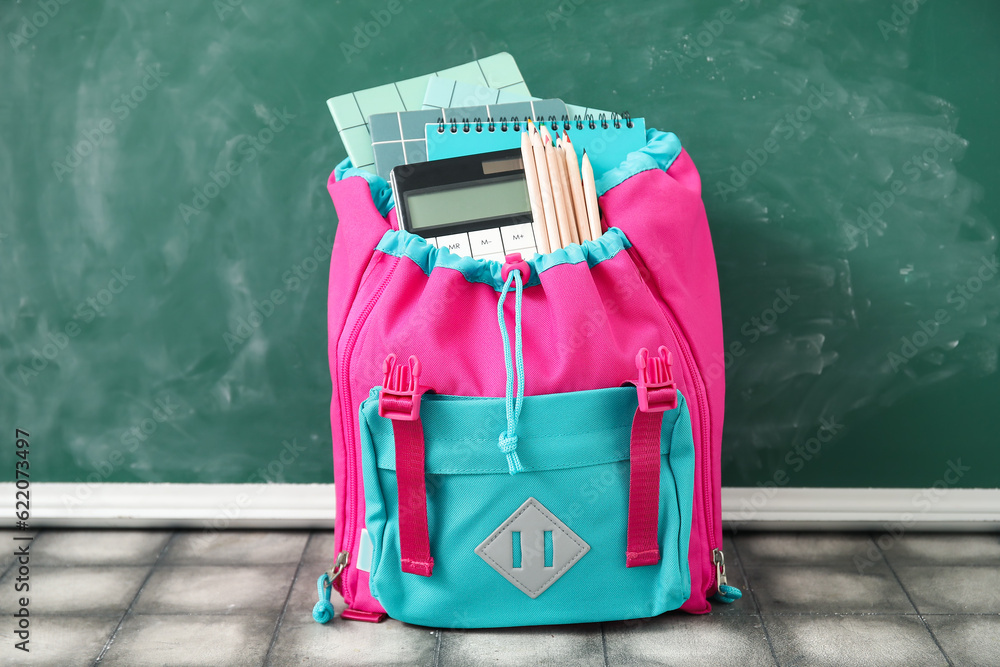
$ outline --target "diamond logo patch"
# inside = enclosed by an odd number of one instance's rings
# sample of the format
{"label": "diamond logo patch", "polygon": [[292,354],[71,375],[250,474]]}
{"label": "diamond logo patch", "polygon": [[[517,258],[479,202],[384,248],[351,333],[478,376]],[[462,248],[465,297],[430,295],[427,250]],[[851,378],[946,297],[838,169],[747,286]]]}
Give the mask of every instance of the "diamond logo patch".
{"label": "diamond logo patch", "polygon": [[512,584],[533,599],[539,596],[564,574],[590,550],[590,546],[532,496],[526,501],[488,537],[475,549],[475,553]]}

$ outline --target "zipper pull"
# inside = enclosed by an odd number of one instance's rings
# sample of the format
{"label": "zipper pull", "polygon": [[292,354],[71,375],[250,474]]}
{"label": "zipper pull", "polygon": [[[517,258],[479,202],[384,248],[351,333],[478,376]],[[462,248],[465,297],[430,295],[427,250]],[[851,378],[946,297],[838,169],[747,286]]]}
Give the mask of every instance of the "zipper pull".
{"label": "zipper pull", "polygon": [[713,549],[713,561],[716,566],[717,582],[718,586],[726,585],[727,583],[726,569],[724,555],[721,549]]}
{"label": "zipper pull", "polygon": [[335,616],[334,608],[330,600],[333,584],[343,573],[349,561],[349,551],[342,551],[337,556],[331,569],[323,573],[317,581],[319,599],[313,610],[313,619],[319,623],[324,624],[330,621]]}
{"label": "zipper pull", "polygon": [[349,551],[341,551],[336,558],[333,567],[325,573],[329,578],[331,586],[336,579],[340,577],[345,569],[349,561]]}
{"label": "zipper pull", "polygon": [[728,585],[727,581],[726,570],[724,555],[721,549],[713,549],[713,562],[716,567],[717,592],[712,597],[712,599],[725,604],[731,604],[742,597],[742,592],[736,587]]}

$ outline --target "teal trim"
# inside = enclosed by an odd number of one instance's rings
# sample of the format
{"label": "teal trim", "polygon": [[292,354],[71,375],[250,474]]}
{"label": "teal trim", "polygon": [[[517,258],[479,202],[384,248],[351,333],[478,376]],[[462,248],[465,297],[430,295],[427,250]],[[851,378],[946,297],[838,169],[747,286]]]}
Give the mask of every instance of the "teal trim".
{"label": "teal trim", "polygon": [[[446,248],[437,249],[421,237],[402,230],[388,230],[377,245],[376,250],[395,257],[407,257],[419,266],[428,277],[435,268],[445,268],[460,271],[468,282],[477,282],[489,285],[498,292],[502,289],[504,281],[501,274],[502,267],[501,263],[456,255]],[[620,229],[612,227],[596,241],[585,241],[582,245],[572,244],[564,248],[526,260],[531,269],[531,275],[524,288],[540,285],[539,274],[560,264],[576,264],[586,262],[590,268],[615,257],[621,251],[631,247],[631,243]]]}
{"label": "teal trim", "polygon": [[597,181],[596,188],[599,196],[640,172],[656,169],[666,171],[679,155],[682,149],[681,143],[675,134],[649,128],[646,133],[646,146],[638,151],[630,152],[625,161],[618,167],[604,173]]}
{"label": "teal trim", "polygon": [[[366,526],[373,543],[370,590],[391,617],[408,623],[436,627],[503,627],[648,618],[681,606],[690,596],[688,553],[692,516],[695,453],[689,411],[683,396],[678,395],[678,408],[664,413],[661,427],[658,532],[661,560],[649,566],[626,568],[631,422],[638,405],[634,386],[524,397],[518,429],[522,471],[511,477],[504,455],[496,449],[495,434],[506,424],[505,397],[481,398],[423,394],[420,413],[424,436],[428,526],[434,571],[428,578],[401,571],[399,544],[399,509],[392,421],[378,416],[378,387],[358,409]],[[537,598],[529,597],[476,554],[477,548],[532,497],[591,548]],[[528,568],[559,561],[566,545],[557,530],[549,538],[521,527],[521,566]],[[515,558],[516,542],[510,538],[510,558]]]}
{"label": "teal trim", "polygon": [[354,167],[349,156],[336,166],[334,171],[335,179],[340,181],[353,176],[358,176],[363,178],[368,182],[372,198],[381,215],[385,217],[395,206],[392,189],[388,182],[381,177],[365,170]]}

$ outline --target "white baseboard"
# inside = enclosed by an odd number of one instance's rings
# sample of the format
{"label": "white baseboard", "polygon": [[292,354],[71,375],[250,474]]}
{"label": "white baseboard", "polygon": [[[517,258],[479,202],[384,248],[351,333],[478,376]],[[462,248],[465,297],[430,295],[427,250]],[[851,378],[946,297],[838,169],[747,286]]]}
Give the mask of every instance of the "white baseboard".
{"label": "white baseboard", "polygon": [[[335,495],[333,484],[115,484],[33,483],[30,488],[31,502],[30,527],[62,526],[67,527],[174,527],[222,530],[229,528],[334,528]],[[0,483],[0,497],[14,499],[14,483]],[[11,500],[1,508],[7,526],[15,521]]]}
{"label": "white baseboard", "polygon": [[[30,488],[31,506],[30,527],[174,527],[222,530],[229,528],[333,528],[335,499],[333,484],[111,484],[33,483]],[[836,530],[882,530],[888,527],[921,530],[1000,530],[1000,489],[882,489],[730,487],[722,489],[722,520],[731,529]],[[13,526],[15,486],[12,482],[0,483],[0,497],[8,499],[0,510],[5,526]]]}
{"label": "white baseboard", "polygon": [[917,488],[785,488],[729,487],[722,489],[722,518],[724,525],[732,529],[769,530],[773,529],[790,530],[900,530],[952,531],[965,530],[990,531],[1000,529],[1000,489]]}

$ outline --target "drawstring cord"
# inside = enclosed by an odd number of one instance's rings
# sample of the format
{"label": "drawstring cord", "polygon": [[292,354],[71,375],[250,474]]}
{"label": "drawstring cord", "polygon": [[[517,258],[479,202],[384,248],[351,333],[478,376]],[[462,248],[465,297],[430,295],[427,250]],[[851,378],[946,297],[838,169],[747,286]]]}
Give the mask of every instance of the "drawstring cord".
{"label": "drawstring cord", "polygon": [[[518,439],[516,433],[517,426],[521,409],[524,389],[523,355],[522,348],[522,302],[523,284],[520,270],[511,270],[505,282],[498,303],[498,320],[503,343],[506,373],[506,408],[507,430],[499,435],[499,448],[506,455],[510,475],[522,471],[522,466],[516,451]],[[517,374],[517,385],[516,400],[514,394],[514,381],[509,338],[505,324],[504,313],[504,303],[512,280],[515,284],[515,351]]]}

